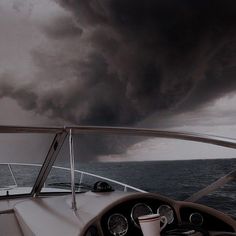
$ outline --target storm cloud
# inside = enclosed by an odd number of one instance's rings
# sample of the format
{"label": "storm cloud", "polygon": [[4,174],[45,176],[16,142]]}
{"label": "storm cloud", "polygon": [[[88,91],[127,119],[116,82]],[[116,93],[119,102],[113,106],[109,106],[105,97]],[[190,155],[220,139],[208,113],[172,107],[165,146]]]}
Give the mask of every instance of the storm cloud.
{"label": "storm cloud", "polygon": [[[58,14],[45,21],[36,22],[36,26],[46,39],[39,47],[32,48],[30,54],[32,64],[36,68],[32,74],[32,81],[24,84],[7,78],[12,76],[3,72],[0,81],[0,97],[12,97],[25,109],[54,118],[59,117],[67,123],[98,125],[132,125],[151,115],[155,112],[192,110],[215,99],[235,91],[236,85],[235,77],[236,73],[236,5],[235,1],[159,1],[130,0],[126,1],[64,0],[54,2],[67,13],[62,15]],[[30,10],[33,16],[37,4]]]}

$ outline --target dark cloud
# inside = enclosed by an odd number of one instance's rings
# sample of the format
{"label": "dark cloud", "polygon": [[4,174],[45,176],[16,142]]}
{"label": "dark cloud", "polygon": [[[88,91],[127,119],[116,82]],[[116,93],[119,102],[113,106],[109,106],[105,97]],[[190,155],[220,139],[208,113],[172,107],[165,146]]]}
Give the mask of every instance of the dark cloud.
{"label": "dark cloud", "polygon": [[[117,76],[117,80],[122,81],[127,100],[131,102],[135,112],[130,114],[134,122],[141,119],[157,110],[180,109],[193,109],[227,93],[235,90],[236,82],[234,78],[236,72],[234,69],[236,65],[236,35],[234,30],[236,23],[236,3],[232,1],[158,1],[131,0],[127,1],[64,1],[57,1],[65,8],[71,11],[74,15],[81,27],[97,28],[90,37],[94,50],[98,51]],[[121,114],[118,109],[116,115]]]}
{"label": "dark cloud", "polygon": [[81,35],[82,33],[82,29],[76,25],[76,23],[72,18],[68,16],[63,16],[65,17],[58,17],[53,20],[50,25],[47,24],[41,25],[41,28],[43,32],[44,33],[50,38],[60,40],[64,38],[76,37]]}
{"label": "dark cloud", "polygon": [[[51,47],[55,47],[55,53],[49,53],[47,49],[37,48],[33,50],[31,54],[33,63],[37,68],[36,83],[27,87],[14,88],[14,93],[5,86],[1,90],[7,96],[15,98],[25,108],[30,109],[53,116],[59,116],[69,122],[77,124],[129,125],[141,120],[154,112],[175,109],[193,109],[229,92],[234,91],[236,82],[234,78],[236,63],[236,34],[234,30],[236,23],[235,9],[236,5],[234,1],[180,1],[145,1],[141,0],[117,1],[96,1],[92,0],[84,1],[68,1],[58,0],[57,3],[71,13],[65,16],[56,16],[46,24],[41,24],[40,28],[48,39],[55,39],[65,45],[70,45],[70,50],[74,50],[73,57],[68,53],[66,47],[60,47],[56,44],[51,43]],[[38,86],[48,88],[40,91]],[[27,92],[31,98],[31,102],[28,101]],[[52,83],[58,83],[58,86],[51,86]],[[81,47],[85,52],[81,54]]]}
{"label": "dark cloud", "polygon": [[37,100],[37,95],[33,92],[32,92],[30,87],[29,86],[17,87],[14,82],[10,82],[9,84],[9,81],[11,81],[11,76],[7,74],[3,74],[0,78],[0,98],[6,97],[10,97],[16,100],[19,104],[21,106],[25,109],[27,110],[31,110],[35,109]]}
{"label": "dark cloud", "polygon": [[35,48],[31,53],[32,61],[38,70],[33,76],[35,81],[26,86],[17,86],[8,82],[1,85],[0,95],[15,98],[22,107],[52,117],[60,117],[67,123],[94,125],[133,125],[156,112],[162,113],[171,110],[171,114],[185,110],[193,110],[229,93],[235,91],[236,85],[236,2],[228,0],[222,1],[200,0],[196,1],[144,0],[106,0],[102,1],[94,0],[59,0],[55,2],[71,14],[65,17],[58,16],[46,24],[38,26],[50,43],[50,48]]}

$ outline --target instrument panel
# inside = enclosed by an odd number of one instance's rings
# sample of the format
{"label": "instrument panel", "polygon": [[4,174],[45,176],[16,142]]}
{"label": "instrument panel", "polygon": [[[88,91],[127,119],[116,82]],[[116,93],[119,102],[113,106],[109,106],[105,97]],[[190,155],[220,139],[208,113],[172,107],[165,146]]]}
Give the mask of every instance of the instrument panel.
{"label": "instrument panel", "polygon": [[139,199],[135,199],[127,201],[117,205],[106,213],[103,216],[101,220],[101,225],[103,230],[103,234],[107,236],[127,236],[134,235],[141,236],[142,234],[139,224],[138,219],[139,216],[156,213],[166,216],[168,223],[165,229],[171,229],[177,222],[176,215],[172,206],[168,203],[160,201],[155,199],[149,198],[143,198]]}
{"label": "instrument panel", "polygon": [[226,215],[222,216],[218,211],[198,204],[187,202],[177,202],[168,198],[157,195],[147,195],[135,196],[131,198],[126,198],[111,205],[103,212],[99,218],[99,224],[102,231],[102,235],[107,236],[142,236],[142,232],[138,221],[138,217],[144,215],[156,213],[166,217],[168,224],[163,230],[164,234],[169,235],[169,233],[182,232],[199,232],[204,235],[208,235],[207,232],[217,231],[224,232],[235,232],[231,224],[235,224]]}

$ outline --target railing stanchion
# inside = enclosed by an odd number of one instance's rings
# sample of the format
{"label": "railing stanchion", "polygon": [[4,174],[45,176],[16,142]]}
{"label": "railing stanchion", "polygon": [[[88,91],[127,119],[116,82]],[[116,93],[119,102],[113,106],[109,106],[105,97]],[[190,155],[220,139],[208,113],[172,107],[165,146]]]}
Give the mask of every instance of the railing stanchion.
{"label": "railing stanchion", "polygon": [[84,174],[82,171],[80,175],[79,188],[79,192],[81,189],[82,184],[83,180]]}
{"label": "railing stanchion", "polygon": [[75,180],[74,169],[75,171],[74,164],[75,166],[74,159],[74,149],[73,145],[72,130],[70,129],[69,137],[69,141],[70,157],[70,161],[71,177],[71,183],[72,199],[72,208],[75,212],[77,209],[76,201],[75,188]]}
{"label": "railing stanchion", "polygon": [[12,177],[15,185],[17,188],[17,182],[14,175],[10,164],[8,164],[8,167],[10,171]]}

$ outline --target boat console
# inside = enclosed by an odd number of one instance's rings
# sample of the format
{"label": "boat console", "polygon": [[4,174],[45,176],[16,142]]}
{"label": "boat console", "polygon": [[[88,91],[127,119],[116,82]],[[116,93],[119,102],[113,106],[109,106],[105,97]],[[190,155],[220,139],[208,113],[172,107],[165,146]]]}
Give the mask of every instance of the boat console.
{"label": "boat console", "polygon": [[164,230],[162,231],[161,235],[205,235],[203,236],[212,235],[236,235],[236,224],[234,220],[220,212],[210,208],[198,204],[185,202],[175,201],[157,194],[151,194],[143,193],[141,194],[132,194],[121,198],[106,207],[98,216],[92,224],[93,227],[96,226],[101,235],[111,236],[114,235],[143,235],[138,222],[138,217],[142,215],[158,212],[162,215],[166,216],[168,223]]}
{"label": "boat console", "polygon": [[71,195],[55,196],[51,196],[14,201],[14,202],[9,201],[9,207],[12,203],[12,207],[8,209],[8,214],[3,212],[0,214],[2,221],[11,220],[12,225],[9,229],[9,223],[5,225],[1,224],[1,230],[5,230],[6,234],[14,229],[16,233],[13,235],[47,235],[58,236],[62,235],[81,236],[108,236],[119,235],[134,236],[132,235],[143,236],[137,218],[138,216],[154,212],[158,212],[167,217],[168,223],[164,230],[161,233],[162,236],[175,235],[200,235],[225,236],[236,235],[236,222],[230,217],[218,211],[208,207],[194,203],[175,201],[171,199],[157,194],[143,193],[128,193],[116,191],[108,192],[90,192],[82,193],[76,195],[77,204],[77,212],[71,209]]}

